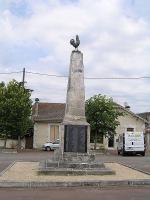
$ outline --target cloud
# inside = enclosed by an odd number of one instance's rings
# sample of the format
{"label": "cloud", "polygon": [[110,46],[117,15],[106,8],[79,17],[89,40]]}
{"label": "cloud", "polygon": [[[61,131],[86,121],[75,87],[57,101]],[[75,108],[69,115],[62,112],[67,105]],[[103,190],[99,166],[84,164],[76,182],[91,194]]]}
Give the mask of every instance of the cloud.
{"label": "cloud", "polygon": [[[80,34],[81,43],[80,48],[84,54],[85,77],[128,77],[150,76],[149,67],[150,59],[149,55],[150,47],[150,28],[148,20],[130,5],[126,4],[124,0],[80,0],[76,1],[66,0],[37,0],[36,3],[32,0],[0,0],[1,4],[0,15],[0,42],[1,46],[0,53],[0,72],[20,71],[24,66],[29,71],[60,75],[68,75],[70,55],[72,48],[69,44],[69,40],[77,34]],[[147,95],[149,94],[148,80],[143,79],[139,81],[117,80],[86,80],[86,97],[99,93],[110,95],[118,102],[122,104],[126,101],[130,104],[131,101],[133,112],[150,111]],[[27,87],[34,88],[33,97],[39,97],[43,101],[59,102],[60,101],[64,102],[66,97],[66,92],[67,80],[64,78],[56,78],[27,74],[26,78],[27,82]],[[0,80],[9,81],[12,76],[0,75]],[[22,76],[21,72],[18,76],[12,75],[20,80]]]}

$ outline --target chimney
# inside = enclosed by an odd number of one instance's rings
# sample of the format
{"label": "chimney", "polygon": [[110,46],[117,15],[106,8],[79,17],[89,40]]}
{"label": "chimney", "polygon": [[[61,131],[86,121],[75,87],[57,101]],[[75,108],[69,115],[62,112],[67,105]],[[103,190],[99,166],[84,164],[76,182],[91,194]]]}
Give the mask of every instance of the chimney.
{"label": "chimney", "polygon": [[130,107],[127,102],[124,102],[124,105],[125,109],[130,110]]}
{"label": "chimney", "polygon": [[38,116],[38,111],[39,103],[39,99],[37,98],[35,98],[35,116]]}

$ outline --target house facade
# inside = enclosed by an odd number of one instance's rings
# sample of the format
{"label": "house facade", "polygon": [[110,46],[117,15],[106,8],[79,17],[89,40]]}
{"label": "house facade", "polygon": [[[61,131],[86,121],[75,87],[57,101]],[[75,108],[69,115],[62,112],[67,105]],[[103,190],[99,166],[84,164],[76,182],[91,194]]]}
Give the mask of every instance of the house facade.
{"label": "house facade", "polygon": [[50,141],[52,142],[59,138],[59,129],[60,125],[62,122],[65,112],[65,104],[61,103],[35,103],[33,107],[33,112],[34,130],[33,144],[33,148],[41,148],[43,144]]}
{"label": "house facade", "polygon": [[[43,144],[49,141],[55,141],[58,137],[59,139],[59,132],[60,124],[62,123],[65,112],[65,104],[61,103],[35,103],[33,107],[33,111],[34,131],[33,144],[33,148],[42,148]],[[117,134],[112,138],[107,138],[103,137],[102,144],[103,145],[105,149],[117,149],[117,143],[118,135],[123,133],[127,131],[140,131],[144,132],[145,130],[145,124],[147,121],[141,117],[132,112],[128,109],[121,106],[117,104],[119,109],[123,112],[124,112],[124,116],[120,116],[118,119],[120,123],[121,124],[117,127],[116,132]]]}
{"label": "house facade", "polygon": [[135,131],[138,132],[144,132],[145,134],[145,129],[147,122],[145,119],[134,113],[128,108],[126,108],[122,106],[117,104],[119,110],[124,113],[124,116],[119,116],[118,118],[118,122],[119,120],[120,124],[116,129],[116,134],[113,138],[107,139],[109,138],[104,138],[104,146],[108,149],[117,149],[118,141],[117,142],[118,138],[119,135],[124,133],[125,132]]}

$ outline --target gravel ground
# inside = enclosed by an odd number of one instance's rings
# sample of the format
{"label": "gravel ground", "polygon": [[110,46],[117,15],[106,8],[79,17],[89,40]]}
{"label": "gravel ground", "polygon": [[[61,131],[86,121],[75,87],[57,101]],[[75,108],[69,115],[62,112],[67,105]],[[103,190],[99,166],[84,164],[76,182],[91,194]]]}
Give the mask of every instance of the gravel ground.
{"label": "gravel ground", "polygon": [[114,175],[101,175],[97,176],[92,175],[88,176],[56,176],[42,175],[38,175],[37,171],[39,166],[39,162],[16,162],[14,165],[7,170],[2,174],[4,175],[0,176],[0,181],[39,181],[37,182],[44,181],[49,181],[54,182],[58,181],[63,182],[72,181],[99,180],[135,180],[146,179],[150,179],[150,175],[145,174],[140,172],[124,166],[120,164],[116,163],[105,163],[105,166],[115,171],[117,173]]}

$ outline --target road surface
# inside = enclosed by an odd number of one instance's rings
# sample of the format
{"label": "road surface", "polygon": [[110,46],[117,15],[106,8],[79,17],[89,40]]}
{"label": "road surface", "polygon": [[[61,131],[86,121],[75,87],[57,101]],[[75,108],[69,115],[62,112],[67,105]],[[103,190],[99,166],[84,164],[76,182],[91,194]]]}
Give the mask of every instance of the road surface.
{"label": "road surface", "polygon": [[129,189],[131,188],[117,189],[104,189],[86,188],[82,189],[76,188],[72,188],[74,189],[47,189],[43,190],[39,189],[0,189],[0,200],[6,200],[10,199],[19,200],[66,200],[149,200],[150,198],[150,188],[136,188]]}

